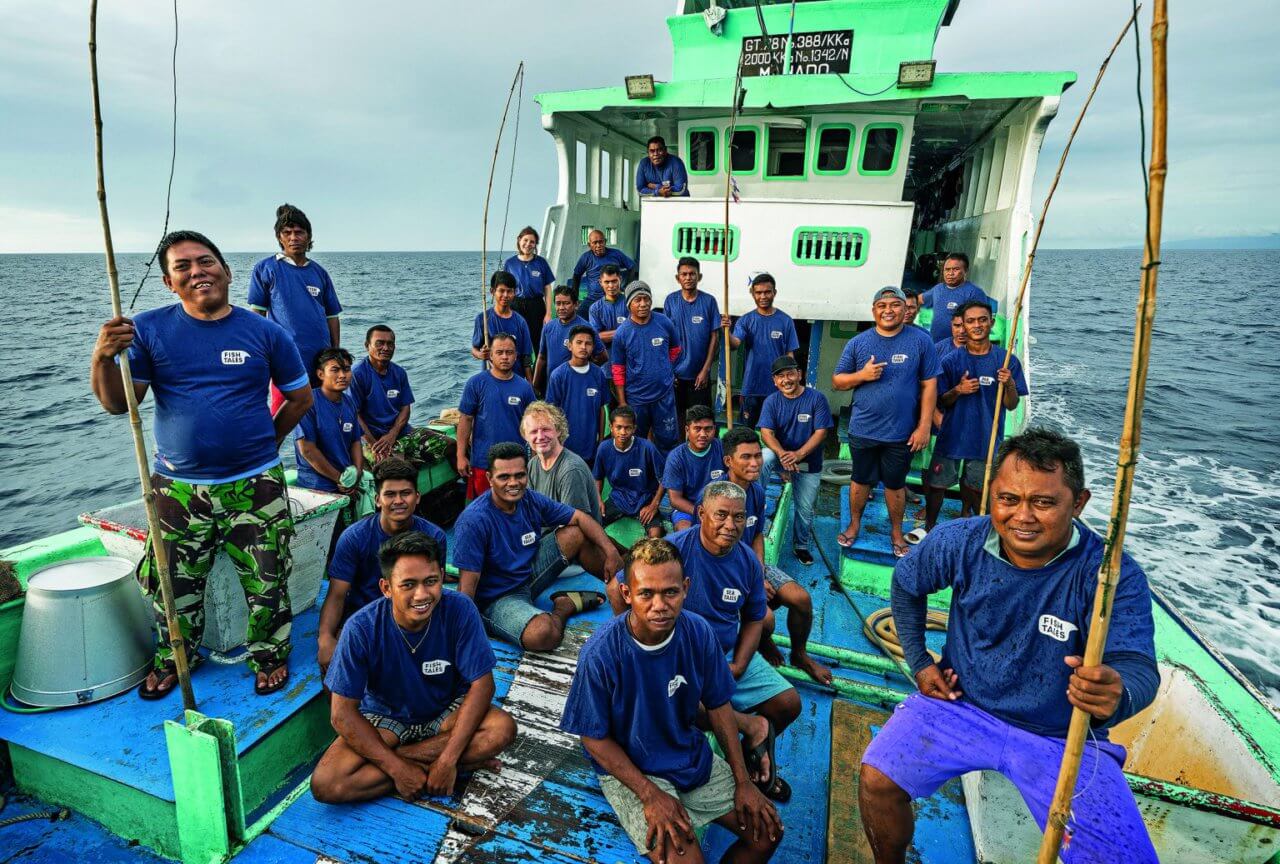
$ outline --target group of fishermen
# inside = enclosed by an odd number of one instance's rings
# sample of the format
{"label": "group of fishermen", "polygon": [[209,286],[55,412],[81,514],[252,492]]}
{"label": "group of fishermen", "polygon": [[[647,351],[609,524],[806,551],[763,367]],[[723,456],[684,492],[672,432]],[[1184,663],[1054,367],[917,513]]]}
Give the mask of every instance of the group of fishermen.
{"label": "group of fishermen", "polygon": [[[494,301],[471,346],[484,365],[463,387],[455,457],[470,499],[449,539],[418,513],[417,469],[395,451],[407,434],[413,395],[388,326],[370,328],[360,365],[340,346],[340,306],[329,275],[311,258],[312,228],[302,210],[283,204],[274,227],[281,251],[254,267],[247,310],[230,303],[230,270],[213,241],[193,231],[172,232],[157,250],[165,283],[181,302],[102,325],[90,374],[94,393],[111,414],[128,410],[116,358],[128,352],[137,400],[154,391],[156,452],[153,481],[181,634],[193,666],[200,660],[204,585],[218,549],[227,547],[251,608],[246,643],[259,695],[285,686],[291,621],[286,588],[292,527],[278,447],[294,433],[300,485],[352,494],[371,464],[377,511],[345,526],[333,545],[317,646],[337,738],[312,773],[312,794],[328,803],[452,793],[459,772],[492,767],[518,731],[511,716],[495,705],[493,636],[533,652],[558,648],[570,616],[610,603],[615,616],[595,629],[580,654],[560,726],[579,737],[624,830],[652,862],[703,860],[694,831],[714,820],[738,836],[722,861],[769,861],[781,840],[790,787],[780,774],[775,739],[802,714],[801,696],[776,668],[785,661],[771,639],[774,609],[787,608],[791,663],[822,684],[833,675],[806,652],[813,602],[799,582],[764,561],[765,491],[772,473],[794,484],[796,560],[809,565],[813,510],[832,413],[823,393],[802,383],[793,321],[773,305],[777,282],[766,273],[751,280],[755,309],[732,324],[731,344],[745,353],[741,424],[718,437],[710,396],[719,331],[726,323],[693,258],[678,261],[675,290],[656,314],[650,287],[637,279],[620,289],[633,264],[594,231],[571,288],[556,288],[531,227],[521,232],[516,255],[491,279]],[[1045,821],[1072,705],[1091,714],[1095,744],[1087,749],[1065,861],[1156,860],[1106,730],[1151,703],[1158,685],[1149,594],[1142,569],[1125,557],[1104,664],[1085,668],[1081,659],[1103,542],[1078,519],[1088,499],[1079,447],[1057,433],[1035,428],[1002,442],[990,472],[990,516],[936,523],[944,490],[959,479],[967,507],[977,512],[997,382],[1005,382],[1005,409],[1027,392],[1018,363],[990,341],[995,305],[965,278],[967,259],[953,254],[925,302],[934,308],[933,335],[907,321],[914,298],[894,286],[875,292],[872,326],[848,342],[833,375],[834,390],[853,390],[851,520],[837,539],[856,542],[863,506],[876,485],[883,486],[897,557],[891,599],[899,638],[919,691],[906,699],[865,752],[859,789],[863,822],[878,862],[904,861],[913,831],[911,802],[970,769],[1001,770],[1017,785],[1038,821]],[[149,541],[137,577],[155,602],[160,633],[153,671],[138,689],[143,698],[160,699],[178,683]],[[938,429],[925,487],[927,534],[903,535],[906,466]],[[926,599],[946,587],[953,591],[946,647],[937,661],[925,646]],[[553,589],[570,563],[601,579],[605,592]],[[646,534],[627,551],[612,541],[602,526],[630,516]],[[575,313],[581,283],[600,291],[586,322]],[[650,168],[674,158],[650,142]],[[663,499],[670,500],[673,533],[664,536]],[[457,590],[444,590],[447,560],[456,571]],[[723,756],[712,754],[706,732],[715,734]],[[550,612],[535,603],[550,588]]]}

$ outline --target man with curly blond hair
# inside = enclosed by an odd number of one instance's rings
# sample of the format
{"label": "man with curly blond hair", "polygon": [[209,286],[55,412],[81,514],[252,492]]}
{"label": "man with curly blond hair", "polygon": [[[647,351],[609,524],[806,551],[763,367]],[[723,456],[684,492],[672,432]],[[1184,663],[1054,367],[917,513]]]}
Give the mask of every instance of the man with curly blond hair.
{"label": "man with curly blond hair", "polygon": [[601,503],[591,470],[580,456],[563,446],[569,435],[568,422],[563,412],[553,404],[541,400],[530,403],[526,408],[521,421],[521,433],[533,453],[529,466],[529,488],[555,501],[568,505],[589,515],[597,522],[601,521]]}

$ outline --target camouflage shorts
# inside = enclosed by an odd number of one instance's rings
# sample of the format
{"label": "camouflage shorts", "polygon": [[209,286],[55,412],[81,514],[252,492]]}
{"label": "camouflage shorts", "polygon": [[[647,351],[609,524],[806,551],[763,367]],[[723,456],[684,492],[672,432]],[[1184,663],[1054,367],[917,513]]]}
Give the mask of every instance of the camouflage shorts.
{"label": "camouflage shorts", "polygon": [[[203,638],[205,586],[219,549],[224,549],[234,566],[245,593],[249,614],[246,642],[250,657],[249,664],[255,671],[276,665],[288,657],[291,615],[286,586],[291,571],[290,540],[295,527],[289,513],[283,466],[278,465],[262,474],[228,483],[194,484],[158,475],[152,477],[161,529],[168,556],[177,616],[189,657],[193,658]],[[146,552],[136,572],[142,589],[152,600],[161,637],[155,660],[156,668],[172,663],[172,651],[149,537]]]}

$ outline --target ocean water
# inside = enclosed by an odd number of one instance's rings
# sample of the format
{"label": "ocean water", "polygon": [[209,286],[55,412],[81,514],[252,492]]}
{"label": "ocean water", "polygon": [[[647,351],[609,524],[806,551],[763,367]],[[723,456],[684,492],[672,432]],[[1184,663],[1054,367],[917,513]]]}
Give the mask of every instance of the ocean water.
{"label": "ocean water", "polygon": [[[1275,320],[1271,286],[1280,264],[1280,252],[1175,252],[1164,254],[1141,454],[1133,497],[1127,547],[1144,565],[1153,583],[1273,700],[1280,700],[1280,412],[1280,321]],[[75,526],[75,515],[138,496],[127,418],[105,416],[88,387],[88,363],[97,328],[109,315],[109,299],[101,255],[0,255],[0,426],[8,430],[0,484],[0,549]],[[1033,282],[1032,416],[1077,438],[1084,448],[1092,497],[1085,519],[1101,529],[1109,512],[1128,372],[1138,275],[1138,252],[1112,251],[1042,251]],[[361,346],[366,328],[384,321],[398,330],[397,361],[408,369],[417,399],[414,417],[433,416],[456,402],[466,378],[478,368],[466,350],[479,300],[478,253],[317,253],[334,279],[344,306],[343,341],[350,348]],[[233,301],[244,303],[250,269],[261,254],[232,254]],[[126,306],[141,275],[147,256],[123,255],[118,258]],[[142,310],[171,300],[156,272],[146,284],[136,306]],[[786,309],[786,285],[778,303]]]}

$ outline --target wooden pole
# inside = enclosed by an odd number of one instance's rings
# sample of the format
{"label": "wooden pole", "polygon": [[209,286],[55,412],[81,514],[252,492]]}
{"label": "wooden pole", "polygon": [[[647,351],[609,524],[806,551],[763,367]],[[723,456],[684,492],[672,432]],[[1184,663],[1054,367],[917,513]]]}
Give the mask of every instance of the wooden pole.
{"label": "wooden pole", "polygon": [[[1111,60],[1123,39],[1135,22],[1140,4],[1127,20],[1122,30],[1107,54],[1099,69],[1092,87],[1070,132],[1058,164],[1052,183],[1044,201],[1031,247],[1026,260],[1005,344],[1006,352],[1001,369],[1008,369],[1014,350],[1019,329],[1023,306],[1035,257],[1050,205],[1059,182],[1072,144]],[[1001,415],[1003,411],[1004,381],[998,381],[996,390],[995,409],[989,437],[986,459],[987,466],[980,502],[979,515],[986,515],[988,508],[989,489]]]}
{"label": "wooden pole", "polygon": [[[1103,565],[1100,569],[1083,665],[1094,666],[1101,664],[1111,618],[1112,604],[1120,568],[1134,474],[1138,458],[1151,341],[1156,307],[1156,295],[1167,162],[1167,0],[1155,0],[1151,27],[1153,88],[1152,133],[1147,219],[1140,294],[1138,298],[1126,411],[1119,446],[1115,487]],[[1069,815],[1091,716],[1080,708],[1073,709],[1057,785],[1038,856],[1039,864],[1056,862]]]}
{"label": "wooden pole", "polygon": [[732,146],[739,106],[741,99],[742,57],[740,53],[732,96],[731,122],[727,134],[724,151],[726,178],[724,205],[724,232],[722,240],[723,264],[723,315],[725,320],[722,339],[724,351],[725,367],[725,403],[727,428],[733,429],[732,376],[732,350],[730,342],[731,330],[728,323],[730,296],[730,248],[732,240],[730,221],[730,203],[733,183],[732,168]]}
{"label": "wooden pole", "polygon": [[[168,555],[156,506],[139,409],[130,368],[128,352],[124,351],[118,357],[132,433],[135,457],[140,478],[152,552],[156,568],[174,662],[185,710],[194,711],[197,706],[191,683],[188,659],[175,608]],[[89,53],[95,137],[95,154],[97,181],[97,195],[104,238],[106,268],[109,281],[113,316],[118,317],[123,314],[115,256],[106,200],[103,153],[102,117],[101,113],[96,55],[96,28],[97,0],[90,0]]]}
{"label": "wooden pole", "polygon": [[489,346],[489,331],[487,319],[487,297],[488,285],[487,262],[487,232],[490,201],[502,135],[510,106],[518,83],[522,77],[524,64],[522,60],[518,66],[508,94],[495,143],[484,206],[482,232],[482,282],[480,288],[480,296],[482,308],[481,323],[482,321],[483,346],[487,350]]}

